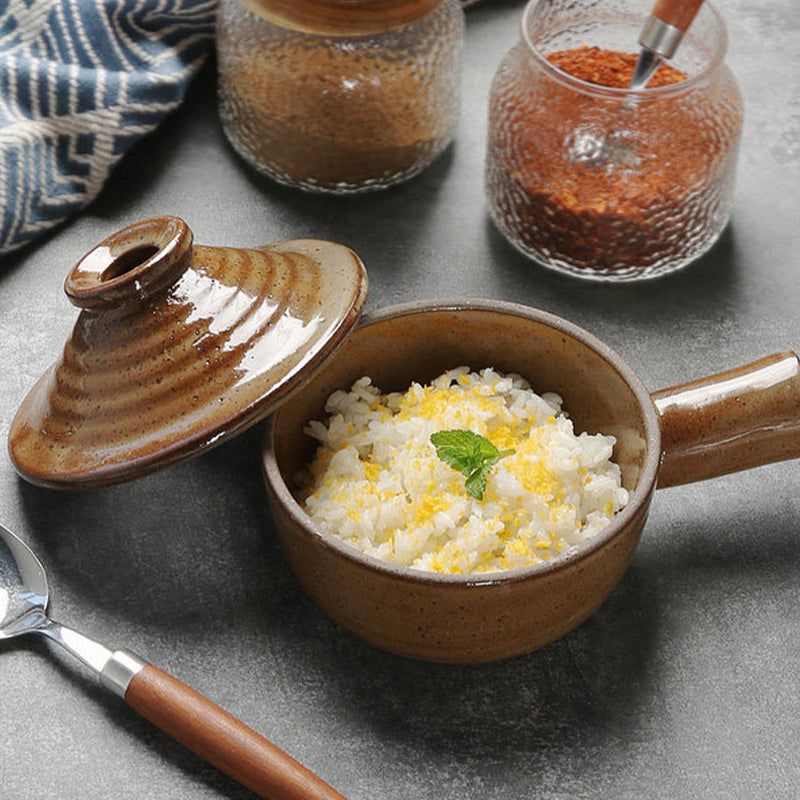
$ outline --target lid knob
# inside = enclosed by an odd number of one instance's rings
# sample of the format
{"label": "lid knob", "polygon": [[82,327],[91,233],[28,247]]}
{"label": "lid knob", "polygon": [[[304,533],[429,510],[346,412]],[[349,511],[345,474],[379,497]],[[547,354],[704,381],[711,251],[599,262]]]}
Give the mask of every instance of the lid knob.
{"label": "lid knob", "polygon": [[164,216],[141,221],[115,232],[87,253],[72,269],[67,277],[64,289],[70,301],[79,308],[94,309],[142,303],[173,283],[189,266],[191,259],[193,236],[189,227],[182,219],[172,216]]}

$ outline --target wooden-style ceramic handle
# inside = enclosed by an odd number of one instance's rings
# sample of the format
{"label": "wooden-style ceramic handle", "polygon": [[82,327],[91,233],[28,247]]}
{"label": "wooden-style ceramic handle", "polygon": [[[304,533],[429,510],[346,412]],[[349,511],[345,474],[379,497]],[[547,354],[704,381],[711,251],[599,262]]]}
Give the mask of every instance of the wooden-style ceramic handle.
{"label": "wooden-style ceramic handle", "polygon": [[666,23],[675,27],[684,32],[688,29],[702,4],[703,0],[657,0],[651,14]]}
{"label": "wooden-style ceramic handle", "polygon": [[800,362],[796,353],[787,351],[769,356],[746,366],[653,393],[652,398],[659,413],[662,437],[662,461],[657,483],[660,488],[697,481],[773,462],[800,457]]}
{"label": "wooden-style ceramic handle", "polygon": [[191,688],[154,666],[146,665],[131,681],[125,695],[126,703],[170,736],[198,755],[262,797],[271,800],[344,800],[343,796],[287,754],[227,712]]}

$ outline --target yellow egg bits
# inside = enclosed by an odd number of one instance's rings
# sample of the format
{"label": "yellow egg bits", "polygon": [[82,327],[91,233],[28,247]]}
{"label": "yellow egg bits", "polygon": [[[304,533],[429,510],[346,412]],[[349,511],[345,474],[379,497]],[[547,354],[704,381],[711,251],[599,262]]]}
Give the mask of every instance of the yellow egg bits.
{"label": "yellow egg bits", "polygon": [[[389,562],[437,572],[466,573],[503,570],[532,564],[555,557],[599,531],[628,500],[616,466],[611,460],[614,441],[610,436],[575,434],[556,394],[537,395],[521,376],[501,374],[489,368],[475,373],[464,367],[442,374],[428,385],[413,384],[403,393],[384,394],[365,376],[346,391],[333,393],[326,407],[327,419],[310,423],[306,430],[321,443],[308,472],[303,506],[322,528],[367,553]],[[449,463],[438,456],[433,440],[443,432],[461,434],[455,441],[479,440],[480,454],[488,454],[481,493],[470,492],[470,468],[456,457]]]}

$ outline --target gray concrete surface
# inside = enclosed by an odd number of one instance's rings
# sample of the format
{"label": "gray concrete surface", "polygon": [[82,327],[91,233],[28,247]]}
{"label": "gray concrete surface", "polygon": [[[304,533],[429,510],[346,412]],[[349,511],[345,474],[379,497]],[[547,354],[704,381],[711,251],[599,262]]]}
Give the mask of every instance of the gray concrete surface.
{"label": "gray concrete surface", "polygon": [[[203,692],[318,772],[351,800],[756,800],[800,797],[800,462],[788,462],[657,493],[645,534],[630,570],[607,603],[573,634],[532,654],[489,665],[455,667],[411,662],[374,649],[337,627],[300,591],[280,550],[266,505],[259,469],[259,431],[255,430],[203,456],[130,484],[76,495],[34,488],[17,478],[7,455],[0,456],[0,520],[36,548],[51,575],[52,614],[113,646],[127,646]],[[12,416],[31,384],[58,355],[76,317],[61,288],[69,268],[85,251],[114,230],[142,218],[169,212],[187,219],[198,243],[246,246],[299,236],[330,237],[353,247],[365,261],[371,280],[368,309],[425,297],[494,297],[524,302],[564,316],[598,335],[625,357],[653,390],[744,363],[777,350],[800,347],[800,82],[800,7],[795,0],[719,0],[730,34],[728,62],[739,80],[747,111],[732,225],[710,254],[686,270],[653,283],[619,286],[582,283],[541,270],[510,248],[489,223],[481,190],[487,92],[495,66],[516,39],[522,2],[487,0],[468,9],[463,115],[455,144],[430,170],[411,183],[366,199],[316,198],[282,189],[248,171],[227,146],[216,117],[213,63],[203,71],[184,107],[126,157],[97,202],[54,234],[0,264],[0,340],[3,350],[0,432],[4,441]],[[98,686],[83,668],[43,641],[0,642],[0,798],[14,800],[245,798],[250,794],[158,732]]]}

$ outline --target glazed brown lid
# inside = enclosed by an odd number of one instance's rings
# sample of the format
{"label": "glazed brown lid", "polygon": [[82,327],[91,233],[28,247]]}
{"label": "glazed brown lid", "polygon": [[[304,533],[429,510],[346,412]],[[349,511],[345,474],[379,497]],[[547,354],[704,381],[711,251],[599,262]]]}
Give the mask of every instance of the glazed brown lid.
{"label": "glazed brown lid", "polygon": [[360,258],[345,246],[321,240],[291,240],[248,249],[195,246],[189,226],[178,217],[161,217],[139,222],[113,234],[87,253],[67,275],[65,293],[81,311],[60,359],[41,377],[21,404],[9,431],[9,451],[17,471],[30,482],[56,488],[87,488],[128,481],[206,450],[262,420],[326,361],[358,319],[366,299],[367,276]]}
{"label": "glazed brown lid", "polygon": [[387,31],[410,24],[426,15],[442,4],[445,0],[240,0],[243,4],[264,18],[280,26],[318,35],[367,35]]}

